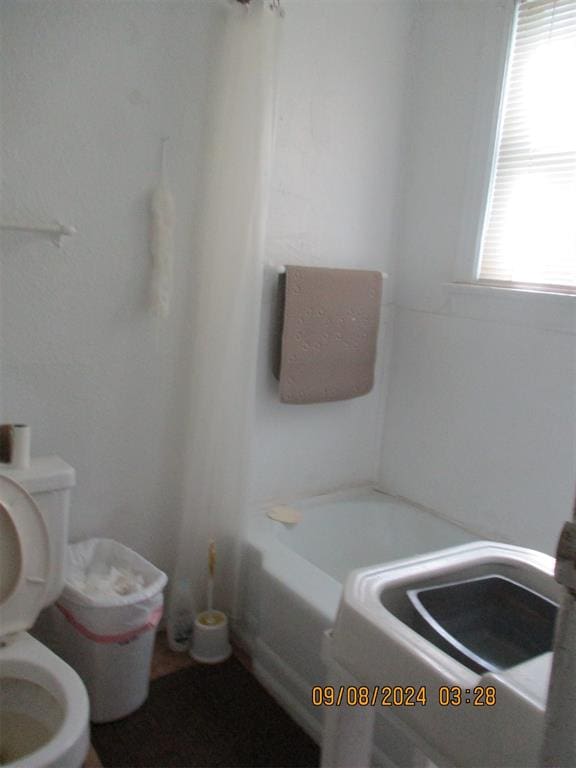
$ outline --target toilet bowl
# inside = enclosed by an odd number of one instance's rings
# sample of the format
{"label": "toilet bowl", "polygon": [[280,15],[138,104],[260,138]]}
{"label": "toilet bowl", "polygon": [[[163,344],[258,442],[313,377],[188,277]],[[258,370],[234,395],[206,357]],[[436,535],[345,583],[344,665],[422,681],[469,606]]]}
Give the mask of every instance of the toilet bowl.
{"label": "toilet bowl", "polygon": [[[24,768],[81,768],[89,748],[89,706],[87,692],[80,678],[70,666],[28,633],[42,608],[54,600],[62,587],[63,560],[67,539],[67,492],[73,481],[73,470],[58,459],[26,470],[0,474],[0,766]],[[35,498],[24,489],[24,482],[35,492]]]}
{"label": "toilet bowl", "polygon": [[49,768],[77,768],[82,765],[89,748],[89,706],[87,692],[81,680],[71,667],[27,633],[21,633],[0,649],[0,765],[4,767]]}

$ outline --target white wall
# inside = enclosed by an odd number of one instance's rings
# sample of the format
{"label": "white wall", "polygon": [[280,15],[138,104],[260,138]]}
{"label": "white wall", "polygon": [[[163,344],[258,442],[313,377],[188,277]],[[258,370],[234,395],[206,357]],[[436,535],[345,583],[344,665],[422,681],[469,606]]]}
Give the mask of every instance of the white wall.
{"label": "white wall", "polygon": [[[395,272],[394,259],[399,257],[398,283],[387,281],[377,387],[371,395],[350,402],[293,407],[278,403],[269,357],[274,276],[270,270],[265,284],[254,438],[253,499],[289,496],[372,480],[378,473],[387,371],[393,373],[386,412],[380,479],[390,489],[497,535],[550,550],[570,506],[575,468],[575,337],[571,307],[446,293],[442,284],[451,280],[463,251],[461,224],[470,214],[470,159],[477,151],[477,95],[490,89],[495,57],[509,2],[421,1],[412,20],[413,3],[380,1],[287,0],[280,63],[278,143],[273,176],[267,255],[270,262],[363,267]],[[179,513],[183,412],[195,385],[184,376],[188,282],[194,280],[193,236],[200,191],[196,183],[203,143],[202,116],[219,6],[211,0],[50,0],[6,0],[1,4],[2,216],[71,222],[80,231],[60,249],[28,235],[2,235],[0,356],[2,363],[0,419],[31,422],[36,454],[58,452],[79,470],[71,537],[105,534],[125,542],[169,569]],[[149,266],[146,203],[156,176],[160,136],[171,136],[169,166],[178,212],[175,308],[170,321],[159,326],[145,308]],[[396,294],[394,357],[390,363],[391,301]]]}
{"label": "white wall", "polygon": [[[183,350],[193,330],[186,325],[187,282],[194,279],[194,227],[201,189],[196,184],[203,143],[202,121],[208,72],[221,5],[213,0],[7,0],[0,4],[3,62],[0,78],[2,109],[3,216],[43,222],[58,218],[77,227],[79,233],[60,249],[29,235],[3,235],[1,303],[2,420],[22,420],[32,424],[34,454],[58,453],[75,466],[78,473],[71,538],[106,535],[124,542],[168,569],[171,565],[179,512],[183,414],[195,383],[186,381]],[[320,264],[390,269],[399,166],[397,144],[401,124],[409,3],[374,0],[351,2],[287,0],[280,67],[279,127],[267,251],[270,262]],[[256,471],[252,491],[255,498],[317,491],[370,479],[376,476],[384,385],[382,373],[374,394],[352,402],[310,406],[280,406],[270,372],[268,352],[272,286],[268,279],[264,299],[255,434]],[[147,197],[156,177],[160,136],[169,135],[169,172],[178,210],[175,308],[169,321],[161,326],[148,314],[146,303],[149,272]],[[382,334],[381,368],[390,338]]]}
{"label": "white wall", "polygon": [[464,2],[460,0],[428,0],[419,5],[411,43],[412,83],[407,116],[405,203],[399,247],[397,307],[389,399],[386,405],[381,482],[386,488],[468,524],[485,534],[553,552],[562,522],[570,516],[576,473],[576,315],[573,298],[563,298],[449,291],[444,285],[452,281],[462,262],[473,258],[474,244],[469,222],[479,217],[478,194],[482,173],[477,161],[486,162],[489,137],[483,108],[489,108],[489,95],[497,89],[497,63],[512,4],[495,0]]}
{"label": "white wall", "polygon": [[[279,71],[279,121],[267,247],[269,263],[362,268],[393,272],[395,224],[401,167],[398,148],[402,125],[407,43],[411,4],[406,2],[287,2]],[[277,281],[271,269],[264,288],[260,359],[256,402],[254,498],[291,497],[374,480],[377,471],[385,389],[385,361],[390,347],[389,306],[393,291],[393,280],[385,281],[377,382],[373,392],[365,397],[345,402],[298,406],[279,403],[270,364],[274,289]]]}
{"label": "white wall", "polygon": [[[2,383],[3,379],[2,374],[2,337],[1,328],[2,312],[1,307],[2,285],[2,267],[3,245],[0,234],[0,417],[3,413],[2,406],[3,392]],[[2,161],[1,150],[0,153],[0,211],[2,211],[3,195],[3,180]],[[2,137],[3,129],[1,117],[3,113],[1,99],[1,87],[0,90],[0,149],[2,145]],[[1,31],[1,17],[0,20],[0,60],[4,53]]]}
{"label": "white wall", "polygon": [[[115,537],[167,567],[171,565],[178,513],[182,410],[186,397],[180,348],[184,331],[186,284],[192,266],[192,237],[199,193],[195,183],[202,140],[202,120],[207,68],[215,27],[214,3],[183,0],[151,2],[9,0],[1,4],[3,217],[42,222],[58,219],[76,226],[79,234],[63,241],[62,249],[31,235],[3,234],[1,315],[2,419],[28,421],[33,427],[33,454],[58,453],[76,467],[78,484],[74,498],[71,538],[95,535]],[[146,310],[149,266],[147,203],[158,169],[160,136],[169,135],[169,172],[178,208],[175,312],[166,324],[157,323]]]}

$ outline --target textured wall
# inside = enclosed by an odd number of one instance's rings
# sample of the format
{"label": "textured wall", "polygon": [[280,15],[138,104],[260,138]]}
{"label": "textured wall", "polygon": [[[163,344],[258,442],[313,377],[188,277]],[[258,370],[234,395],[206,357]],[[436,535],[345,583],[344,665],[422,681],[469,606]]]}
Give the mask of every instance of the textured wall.
{"label": "textured wall", "polygon": [[[76,467],[78,479],[73,508],[71,536],[107,535],[127,543],[165,566],[170,566],[178,510],[182,411],[186,401],[182,345],[185,328],[186,283],[193,272],[193,234],[199,191],[195,184],[202,141],[202,117],[210,46],[214,36],[214,4],[206,2],[91,2],[55,0],[1,3],[2,53],[2,112],[3,216],[42,222],[58,218],[77,227],[79,233],[56,250],[48,241],[24,234],[2,235],[2,418],[28,421],[33,427],[33,453],[58,453]],[[169,173],[178,208],[175,312],[165,324],[158,324],[146,310],[149,266],[147,202],[158,169],[160,136],[170,135]]]}
{"label": "textured wall", "polygon": [[[279,78],[279,123],[269,222],[268,256],[270,263],[375,269],[393,273],[395,225],[402,168],[398,149],[403,117],[407,44],[411,4],[404,2],[299,2],[287,4]],[[254,497],[258,499],[315,493],[376,478],[386,382],[385,374],[391,339],[390,316],[394,279],[385,281],[377,383],[371,395],[345,402],[298,406],[279,403],[270,365],[270,353],[275,277],[270,273],[264,287],[260,364],[256,405]]]}
{"label": "textured wall", "polygon": [[513,4],[491,0],[481,2],[431,1],[420,3],[412,43],[412,84],[407,114],[406,178],[399,257],[397,308],[390,392],[387,402],[381,479],[387,488],[462,521],[489,535],[552,552],[563,520],[570,515],[576,469],[576,309],[573,298],[452,293],[444,285],[453,280],[459,264],[474,256],[474,242],[467,223],[478,218],[477,191],[483,165],[488,162],[489,125],[481,108],[496,87],[498,53]]}
{"label": "textured wall", "polygon": [[[452,279],[460,248],[478,88],[490,87],[482,62],[491,60],[490,33],[505,24],[506,1],[418,3],[410,50],[407,43],[412,3],[287,0],[280,63],[278,144],[273,174],[268,244],[269,262],[366,267],[394,272],[394,257],[399,259],[398,285],[387,281],[377,389],[370,396],[353,401],[315,406],[281,406],[269,368],[274,282],[272,270],[265,283],[254,439],[255,473],[251,489],[255,499],[314,492],[372,479],[377,473],[387,370],[394,373],[387,405],[381,480],[391,489],[498,535],[550,550],[569,507],[574,472],[574,339],[570,308],[450,297],[442,286]],[[183,0],[72,1],[6,0],[1,5],[2,215],[45,221],[60,217],[80,231],[60,249],[28,235],[2,235],[0,417],[32,423],[35,453],[59,452],[79,470],[71,536],[108,535],[125,542],[169,569],[179,510],[183,413],[194,386],[184,375],[189,328],[185,304],[194,280],[194,226],[201,190],[196,183],[202,154],[202,120],[219,3]],[[145,309],[149,266],[146,202],[157,171],[159,138],[171,135],[169,169],[178,211],[175,307],[169,322],[159,326]],[[394,358],[389,366],[392,298],[396,294],[398,303]]]}
{"label": "textured wall", "polygon": [[[210,62],[222,4],[209,0],[7,0],[0,4],[3,62],[0,77],[2,108],[3,215],[42,221],[60,218],[79,230],[60,250],[30,235],[3,235],[1,314],[2,418],[32,423],[34,454],[59,453],[78,469],[78,483],[73,507],[72,538],[103,534],[121,540],[169,569],[179,510],[183,415],[195,384],[185,379],[185,350],[194,330],[187,325],[186,300],[194,280],[194,230],[201,190],[196,183],[202,154],[202,121]],[[398,168],[397,138],[400,129],[408,3],[371,0],[359,3],[287,0],[280,66],[279,131],[273,181],[268,248],[270,261],[367,267],[390,270]],[[255,431],[255,498],[322,490],[375,477],[384,386],[381,374],[374,395],[346,403],[302,407],[280,406],[270,373],[268,350],[273,285],[266,281]],[[161,326],[146,312],[149,269],[146,199],[157,174],[160,136],[169,135],[169,173],[177,205],[176,297],[173,316]],[[382,368],[388,336],[383,334],[380,362]]]}

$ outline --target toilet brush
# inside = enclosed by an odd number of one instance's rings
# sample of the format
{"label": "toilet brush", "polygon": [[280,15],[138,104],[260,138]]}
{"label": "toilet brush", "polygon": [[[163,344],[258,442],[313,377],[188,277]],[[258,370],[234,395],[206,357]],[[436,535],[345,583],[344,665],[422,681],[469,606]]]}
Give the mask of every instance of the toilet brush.
{"label": "toilet brush", "polygon": [[216,549],[214,540],[210,540],[208,551],[207,609],[197,615],[194,625],[193,641],[190,654],[194,660],[203,663],[218,663],[226,660],[231,655],[231,648],[228,638],[228,620],[226,614],[213,608],[213,598],[216,562]]}
{"label": "toilet brush", "polygon": [[207,615],[206,622],[218,623],[218,622],[214,615],[213,604],[214,579],[216,563],[216,549],[214,540],[210,540],[208,552],[208,569],[207,592]]}

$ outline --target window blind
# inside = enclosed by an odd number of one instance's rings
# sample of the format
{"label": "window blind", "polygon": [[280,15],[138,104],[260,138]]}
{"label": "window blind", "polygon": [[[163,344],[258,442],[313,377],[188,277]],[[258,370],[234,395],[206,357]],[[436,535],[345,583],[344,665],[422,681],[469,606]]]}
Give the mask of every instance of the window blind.
{"label": "window blind", "polygon": [[482,282],[552,287],[570,291],[576,290],[576,0],[525,0],[519,4],[501,111],[497,149],[481,243],[478,280]]}

